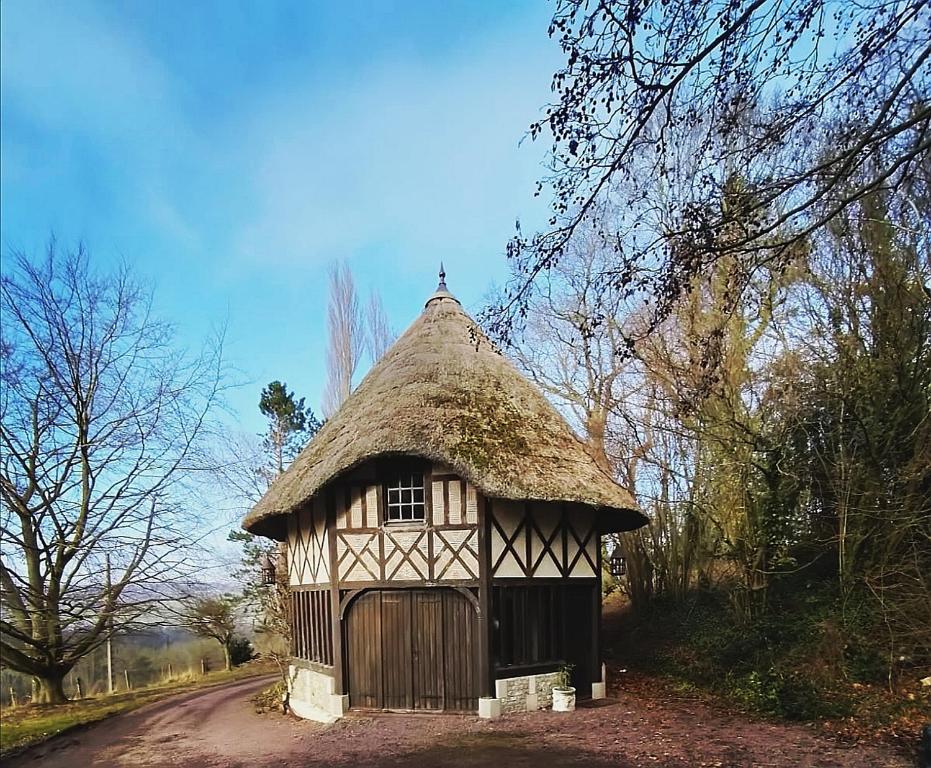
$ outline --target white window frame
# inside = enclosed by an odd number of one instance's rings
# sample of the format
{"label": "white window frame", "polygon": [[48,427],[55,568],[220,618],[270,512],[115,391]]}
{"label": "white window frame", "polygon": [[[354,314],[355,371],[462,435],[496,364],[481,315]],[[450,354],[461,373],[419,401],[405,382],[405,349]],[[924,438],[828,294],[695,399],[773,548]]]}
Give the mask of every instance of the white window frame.
{"label": "white window frame", "polygon": [[426,496],[424,474],[417,472],[401,472],[385,483],[385,524],[399,524],[422,523],[426,521]]}

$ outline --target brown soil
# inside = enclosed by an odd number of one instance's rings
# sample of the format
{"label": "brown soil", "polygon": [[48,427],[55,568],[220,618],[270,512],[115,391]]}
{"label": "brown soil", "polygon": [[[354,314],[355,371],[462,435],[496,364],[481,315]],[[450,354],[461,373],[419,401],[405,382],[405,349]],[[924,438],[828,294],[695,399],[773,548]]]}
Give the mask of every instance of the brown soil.
{"label": "brown soil", "polygon": [[257,714],[249,698],[271,682],[268,678],[240,682],[198,693],[175,697],[50,741],[4,764],[14,768],[40,765],[44,768],[175,766],[206,768],[225,766],[373,766],[377,768],[416,766],[443,768],[547,768],[565,766],[608,767],[659,766],[667,768],[731,767],[788,768],[905,768],[910,762],[891,752],[874,747],[845,747],[804,727],[758,722],[720,712],[705,704],[653,697],[640,686],[635,690],[612,689],[613,698],[580,708],[573,714],[556,714],[548,711],[512,716],[488,723],[472,716],[408,715],[351,716],[329,727],[279,714]]}

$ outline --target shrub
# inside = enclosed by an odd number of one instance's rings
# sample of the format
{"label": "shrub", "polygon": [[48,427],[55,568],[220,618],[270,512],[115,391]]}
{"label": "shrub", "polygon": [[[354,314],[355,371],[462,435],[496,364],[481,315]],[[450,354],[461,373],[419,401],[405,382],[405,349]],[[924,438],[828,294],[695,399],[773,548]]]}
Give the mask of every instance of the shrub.
{"label": "shrub", "polygon": [[230,658],[233,666],[238,666],[247,662],[255,658],[255,653],[252,644],[247,638],[238,636],[233,638],[230,644]]}
{"label": "shrub", "polygon": [[725,692],[749,710],[792,720],[806,721],[827,718],[845,717],[853,713],[852,703],[847,696],[814,680],[811,676],[799,671],[785,672],[772,668],[739,676],[729,675],[726,679]]}

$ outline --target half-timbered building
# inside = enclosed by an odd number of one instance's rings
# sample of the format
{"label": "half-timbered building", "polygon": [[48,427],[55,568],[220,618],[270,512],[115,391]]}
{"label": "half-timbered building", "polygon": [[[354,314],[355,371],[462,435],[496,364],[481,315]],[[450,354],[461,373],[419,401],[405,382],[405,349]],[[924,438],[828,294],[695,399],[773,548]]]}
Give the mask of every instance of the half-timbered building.
{"label": "half-timbered building", "polygon": [[572,664],[572,681],[580,696],[604,696],[604,675],[600,652],[601,534],[633,529],[646,523],[630,494],[602,469],[547,399],[496,349],[441,282],[420,314],[244,520],[245,529],[286,543],[292,614],[291,708],[299,715],[321,710],[339,717],[349,708],[473,712],[487,715],[547,707],[559,667]]}

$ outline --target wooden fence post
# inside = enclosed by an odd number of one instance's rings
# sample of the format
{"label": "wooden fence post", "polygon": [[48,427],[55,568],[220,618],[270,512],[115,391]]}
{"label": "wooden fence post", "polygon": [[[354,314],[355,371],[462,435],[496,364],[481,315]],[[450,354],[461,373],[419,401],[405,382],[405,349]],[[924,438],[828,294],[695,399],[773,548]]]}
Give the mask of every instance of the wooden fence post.
{"label": "wooden fence post", "polygon": [[131,690],[130,676],[129,673],[128,669],[124,669],[124,676],[126,685],[126,689],[127,691]]}
{"label": "wooden fence post", "polygon": [[17,700],[15,691],[12,685],[9,690],[10,694],[11,704],[12,708],[17,706]]}
{"label": "wooden fence post", "polygon": [[82,681],[81,677],[76,677],[77,697],[79,699],[83,699],[84,695]]}
{"label": "wooden fence post", "polygon": [[201,666],[202,674],[205,675],[207,674],[208,670],[207,660],[203,657],[201,660]]}
{"label": "wooden fence post", "polygon": [[173,677],[172,666],[171,662],[168,662],[167,666],[168,676],[168,680],[170,681]]}

